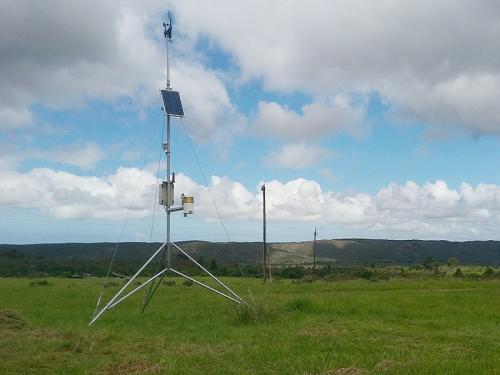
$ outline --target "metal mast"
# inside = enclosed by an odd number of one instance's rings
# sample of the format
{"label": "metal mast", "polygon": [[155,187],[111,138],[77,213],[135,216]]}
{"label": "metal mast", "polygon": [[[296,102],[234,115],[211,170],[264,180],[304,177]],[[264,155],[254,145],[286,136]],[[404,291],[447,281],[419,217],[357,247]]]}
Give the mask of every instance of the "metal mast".
{"label": "metal mast", "polygon": [[[172,91],[170,84],[169,46],[172,41],[172,20],[169,15],[169,24],[163,23],[164,35],[167,45],[167,79],[166,88],[160,90],[163,103],[163,109],[166,119],[166,139],[163,143],[163,149],[166,155],[167,169],[167,178],[159,185],[159,204],[164,206],[167,216],[167,227],[166,240],[127,282],[106,304],[99,312],[100,297],[89,325],[93,324],[104,312],[111,309],[138,291],[150,284],[149,290],[145,298],[142,311],[147,305],[160,284],[164,276],[168,273],[190,280],[196,284],[203,287],[216,294],[226,298],[237,304],[247,304],[243,299],[176,244],[171,241],[171,212],[183,211],[185,217],[193,213],[194,197],[181,194],[182,205],[174,208],[175,198],[174,190],[175,174],[171,172],[171,132],[170,125],[171,117],[184,117],[184,112],[178,91]],[[223,292],[205,284],[173,268],[171,255],[172,247],[192,262],[211,278],[216,281],[219,286],[225,289]],[[166,264],[162,261],[161,270],[141,284],[125,294],[126,290],[141,273],[160,253],[164,254],[166,248]]]}
{"label": "metal mast", "polygon": [[[167,127],[166,131],[167,133],[166,148],[164,142],[164,149],[166,154],[167,168],[167,183],[169,186],[172,185],[172,192],[173,190],[173,177],[171,180],[171,131],[170,126],[171,114],[167,112],[165,108],[164,109],[166,116]],[[172,20],[169,15],[169,24],[163,23],[164,31],[164,37],[166,42],[167,58],[167,76],[166,89],[171,91],[170,84],[170,70],[169,53],[170,45],[172,41]],[[170,267],[171,265],[171,239],[170,230],[171,226],[170,209],[171,203],[169,199],[166,206],[167,220],[167,266]]]}
{"label": "metal mast", "polygon": [[266,230],[266,191],[265,184],[263,184],[261,188],[261,190],[263,194],[263,270],[264,282],[266,282],[267,278],[267,251]]}

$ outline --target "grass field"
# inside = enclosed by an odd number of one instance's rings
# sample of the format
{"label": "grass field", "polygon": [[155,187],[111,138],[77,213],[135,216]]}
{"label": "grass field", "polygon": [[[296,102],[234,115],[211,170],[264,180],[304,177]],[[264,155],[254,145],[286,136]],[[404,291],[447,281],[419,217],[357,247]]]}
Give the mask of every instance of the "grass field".
{"label": "grass field", "polygon": [[252,290],[262,315],[255,320],[234,308],[232,303],[196,286],[187,286],[177,279],[174,286],[162,285],[145,314],[139,315],[142,292],[108,312],[92,328],[87,326],[102,280],[94,279],[47,279],[50,285],[32,285],[31,279],[0,279],[0,373],[95,374],[276,374],[500,374],[500,281],[468,281],[446,278],[435,280],[417,280],[318,282],[298,284],[283,280],[265,286],[260,279],[225,279],[240,292],[244,298],[251,300],[247,290]]}

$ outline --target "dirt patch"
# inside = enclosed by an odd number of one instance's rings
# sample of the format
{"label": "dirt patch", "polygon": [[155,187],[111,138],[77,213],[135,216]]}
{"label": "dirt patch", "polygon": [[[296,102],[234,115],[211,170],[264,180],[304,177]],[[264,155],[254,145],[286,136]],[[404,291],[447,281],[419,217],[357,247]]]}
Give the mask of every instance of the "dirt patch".
{"label": "dirt patch", "polygon": [[151,363],[140,360],[130,360],[128,361],[111,365],[96,374],[117,375],[142,374],[156,374],[161,372],[162,368],[161,364]]}
{"label": "dirt patch", "polygon": [[13,310],[0,310],[0,329],[18,330],[24,328],[26,325],[26,321],[24,317],[19,313]]}
{"label": "dirt patch", "polygon": [[440,350],[442,354],[446,355],[447,356],[451,356],[455,355],[459,356],[463,355],[468,354],[475,351],[473,349],[458,345],[454,345],[456,346],[448,346],[444,347]]}
{"label": "dirt patch", "polygon": [[217,356],[223,354],[225,351],[224,347],[216,345],[201,345],[193,343],[182,343],[174,346],[167,351],[173,354],[185,356],[190,356],[200,354],[211,356]]}
{"label": "dirt patch", "polygon": [[396,367],[396,363],[392,361],[388,360],[382,360],[376,365],[375,365],[374,369],[380,371],[385,371],[393,368]]}
{"label": "dirt patch", "polygon": [[300,330],[298,333],[299,336],[314,337],[331,337],[340,336],[344,333],[343,332],[340,328],[332,326],[327,326],[329,327],[320,327],[308,328]]}
{"label": "dirt patch", "polygon": [[365,369],[353,367],[349,367],[345,368],[341,368],[337,369],[332,372],[328,373],[330,374],[335,375],[365,375],[369,373],[365,370]]}
{"label": "dirt patch", "polygon": [[[425,290],[421,290],[417,292],[445,292],[443,293],[452,292],[459,292],[476,291],[481,289],[471,288],[470,288],[450,289],[452,288],[448,289],[439,289]],[[483,288],[482,290],[484,290]]]}

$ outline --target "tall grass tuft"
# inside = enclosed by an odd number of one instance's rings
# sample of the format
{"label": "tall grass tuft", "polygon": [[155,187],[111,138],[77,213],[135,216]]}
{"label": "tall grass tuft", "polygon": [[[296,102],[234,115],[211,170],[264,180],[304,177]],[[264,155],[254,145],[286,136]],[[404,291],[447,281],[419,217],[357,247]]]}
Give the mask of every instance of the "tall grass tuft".
{"label": "tall grass tuft", "polygon": [[279,315],[278,309],[274,306],[260,302],[254,302],[251,304],[240,304],[236,305],[234,310],[235,314],[234,315],[236,324],[247,325],[261,323],[265,323],[274,321]]}
{"label": "tall grass tuft", "polygon": [[286,310],[291,311],[309,312],[313,312],[317,310],[317,309],[313,302],[310,298],[306,297],[304,298],[299,298],[288,302],[285,306]]}
{"label": "tall grass tuft", "polygon": [[0,310],[0,329],[5,329],[16,330],[21,329],[26,326],[26,321],[24,317],[18,312],[13,310]]}

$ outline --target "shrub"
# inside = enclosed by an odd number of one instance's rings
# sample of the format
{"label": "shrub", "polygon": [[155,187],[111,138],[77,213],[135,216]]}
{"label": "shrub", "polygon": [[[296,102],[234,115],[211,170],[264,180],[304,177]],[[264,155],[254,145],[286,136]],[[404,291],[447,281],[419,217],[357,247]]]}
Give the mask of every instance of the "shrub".
{"label": "shrub", "polygon": [[487,278],[491,278],[495,276],[495,271],[491,268],[488,267],[484,272],[483,271],[482,277]]}
{"label": "shrub", "polygon": [[453,275],[455,277],[463,277],[464,275],[460,267],[458,267],[455,271]]}
{"label": "shrub", "polygon": [[358,276],[360,278],[368,280],[373,279],[377,276],[376,275],[375,272],[367,269],[364,269],[360,271],[355,275]]}
{"label": "shrub", "polygon": [[104,288],[113,287],[117,287],[120,285],[117,282],[113,281],[108,281],[108,282],[104,284]]}
{"label": "shrub", "polygon": [[30,286],[34,287],[41,286],[49,286],[53,285],[49,283],[48,280],[42,279],[37,279],[39,280],[34,280],[30,282]]}
{"label": "shrub", "polygon": [[284,278],[293,279],[301,279],[305,274],[305,270],[303,267],[295,266],[293,267],[287,267],[283,268],[280,272],[280,276]]}
{"label": "shrub", "polygon": [[447,262],[447,265],[450,267],[455,267],[459,265],[460,263],[458,259],[454,257],[450,257]]}
{"label": "shrub", "polygon": [[184,280],[183,283],[184,286],[192,286],[194,284],[193,281],[189,280]]}
{"label": "shrub", "polygon": [[296,299],[289,302],[285,305],[285,308],[290,311],[310,312],[315,310],[314,305],[312,300],[308,298],[299,298],[301,299]]}

